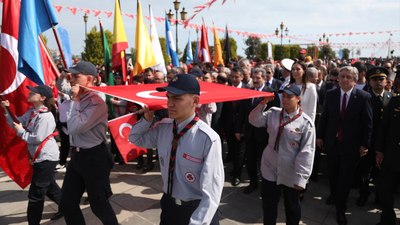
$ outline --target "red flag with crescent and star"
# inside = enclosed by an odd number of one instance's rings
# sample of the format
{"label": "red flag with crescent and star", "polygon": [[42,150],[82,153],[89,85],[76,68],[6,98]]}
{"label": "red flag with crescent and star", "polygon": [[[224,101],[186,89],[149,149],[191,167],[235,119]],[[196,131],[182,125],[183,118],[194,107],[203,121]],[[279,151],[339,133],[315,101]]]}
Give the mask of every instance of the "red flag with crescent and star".
{"label": "red flag with crescent and star", "polygon": [[[28,92],[27,85],[37,86],[17,70],[17,66],[19,54],[17,49],[18,43],[19,19],[20,1],[10,0],[3,0],[2,28],[1,39],[1,44],[0,65],[1,71],[0,94],[3,99],[10,101],[10,109],[15,115],[20,116],[27,111],[30,106],[27,101]],[[1,107],[0,124],[0,166],[4,172],[22,188],[27,187],[30,183],[32,176],[32,168],[29,163],[29,157],[27,149],[27,144],[18,137],[15,132],[7,123]]]}
{"label": "red flag with crescent and star", "polygon": [[135,123],[137,119],[136,115],[131,113],[109,121],[108,124],[110,131],[121,154],[123,158],[126,163],[131,160],[135,159],[139,156],[147,152],[147,149],[139,147],[133,144],[129,140],[129,134],[133,124]]}
{"label": "red flag with crescent and star", "polygon": [[[167,86],[167,84],[145,84],[141,85],[119,85],[115,86],[91,87],[90,89],[110,95],[129,101],[136,103],[142,106],[147,105],[152,110],[156,110],[166,108],[167,98],[165,92],[160,92],[156,91],[156,87]],[[245,99],[263,97],[269,97],[274,95],[273,93],[256,91],[248,89],[240,88],[213,83],[205,82],[200,82],[200,104],[205,104],[215,102],[231,101]]]}

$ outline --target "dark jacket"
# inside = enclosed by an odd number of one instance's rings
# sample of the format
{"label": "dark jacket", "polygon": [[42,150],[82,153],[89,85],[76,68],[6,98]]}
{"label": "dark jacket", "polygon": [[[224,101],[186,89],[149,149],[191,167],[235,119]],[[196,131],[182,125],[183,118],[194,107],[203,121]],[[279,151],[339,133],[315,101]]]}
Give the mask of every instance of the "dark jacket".
{"label": "dark jacket", "polygon": [[383,168],[394,171],[400,173],[400,137],[399,133],[400,127],[400,96],[396,96],[391,99],[384,111],[383,116],[381,123],[376,146],[376,150],[384,153],[384,159],[382,165]]}
{"label": "dark jacket", "polygon": [[[364,91],[353,88],[346,110],[343,120],[341,122],[340,109],[341,88],[337,88],[327,92],[324,104],[324,108],[318,125],[318,129],[317,138],[324,139],[324,144],[328,154],[345,154],[359,157],[359,149],[361,145],[369,149],[371,139],[372,127],[372,107],[370,94]],[[343,141],[342,139],[343,149],[339,152],[334,152],[338,130],[340,124],[342,124],[342,133]]]}

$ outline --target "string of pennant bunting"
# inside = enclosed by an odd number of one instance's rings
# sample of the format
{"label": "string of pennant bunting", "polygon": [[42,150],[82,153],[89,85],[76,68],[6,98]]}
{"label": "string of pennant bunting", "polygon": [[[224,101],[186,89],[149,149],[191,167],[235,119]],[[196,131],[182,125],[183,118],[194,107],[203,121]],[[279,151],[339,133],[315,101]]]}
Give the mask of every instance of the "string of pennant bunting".
{"label": "string of pennant bunting", "polygon": [[[105,14],[109,19],[113,15],[112,11],[92,9],[72,7],[69,6],[53,5],[59,14],[64,8],[70,11],[74,15],[76,15],[78,11],[88,14],[88,15],[92,13],[96,17],[100,16],[100,14]],[[387,34],[391,34],[395,33],[400,32],[400,28],[396,30],[375,31],[357,32],[331,33],[325,34],[328,37],[351,36],[366,35]],[[228,29],[228,32],[236,34],[239,36],[244,36],[262,38],[267,38],[277,36],[273,33],[269,34],[263,34],[238,30]],[[320,37],[324,34],[299,34],[301,35],[293,35],[285,38],[290,38],[294,39],[304,37]],[[188,23],[187,27],[194,29],[200,29],[202,25],[198,24]],[[126,13],[121,13],[125,16],[134,20],[137,16],[136,14]],[[160,23],[165,21],[165,17],[160,17],[154,16],[155,20]],[[171,19],[171,22],[175,25],[178,20],[178,23],[185,23],[186,21]],[[216,28],[218,32],[225,32],[225,28],[217,27]],[[206,29],[212,31],[214,27],[206,26]],[[150,16],[145,16],[146,20],[150,20]]]}

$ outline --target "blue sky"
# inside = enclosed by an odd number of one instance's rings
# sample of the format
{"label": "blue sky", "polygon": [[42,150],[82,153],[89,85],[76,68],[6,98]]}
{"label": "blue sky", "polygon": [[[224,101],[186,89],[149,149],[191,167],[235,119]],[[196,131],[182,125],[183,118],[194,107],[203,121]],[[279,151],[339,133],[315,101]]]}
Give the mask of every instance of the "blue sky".
{"label": "blue sky", "polygon": [[[227,0],[225,4],[221,6],[222,0],[218,0],[211,8],[203,10],[194,19],[191,23],[200,24],[203,17],[206,24],[211,26],[213,21],[217,27],[224,27],[227,23],[230,29],[245,32],[251,32],[263,34],[272,34],[282,21],[289,28],[289,36],[310,35],[301,37],[301,39],[290,38],[292,44],[304,44],[316,41],[324,34],[339,34],[351,32],[377,32],[372,35],[343,35],[329,37],[331,43],[364,43],[387,42],[390,38],[392,42],[391,49],[395,49],[395,55],[400,56],[400,0],[327,0],[279,1],[257,0]],[[83,51],[85,26],[82,18],[84,14],[80,8],[114,11],[114,0],[52,0],[52,4],[64,6],[60,13],[56,13],[61,25],[69,30],[73,54],[78,54]],[[155,16],[163,17],[165,11],[173,8],[173,0],[165,1],[166,0],[152,1],[141,1],[144,15],[148,15],[148,3],[152,4],[153,12]],[[134,46],[136,20],[123,16],[126,31],[130,48]],[[386,56],[388,52],[388,45],[360,49],[362,56]],[[179,49],[183,50],[188,38],[189,32],[192,40],[196,40],[196,32],[192,29],[184,29],[179,25]],[[188,17],[192,15],[194,6],[202,5],[209,0],[181,0],[181,10],[183,6],[188,12]],[[136,14],[136,0],[120,0],[122,13]],[[235,38],[239,46],[238,54],[244,55],[244,42],[246,38],[233,32],[230,37]],[[113,31],[113,16],[108,19],[105,13],[100,14],[105,29]],[[94,26],[98,26],[98,20],[91,11],[87,25],[89,30]],[[164,38],[165,34],[164,24],[156,22],[159,36]],[[275,44],[280,44],[280,38],[274,37],[262,38],[263,43],[269,41]],[[55,42],[52,33],[47,32],[50,48],[56,48]],[[74,16],[66,7],[75,7],[79,9]],[[213,36],[209,31],[209,43],[213,46]],[[391,36],[387,33],[376,33],[380,31],[394,31]],[[284,38],[283,43],[287,45],[289,38]],[[347,47],[356,51],[359,47]],[[223,33],[219,33],[219,37],[223,38]],[[175,36],[175,27],[173,27],[174,34]],[[149,21],[145,20],[148,26]]]}

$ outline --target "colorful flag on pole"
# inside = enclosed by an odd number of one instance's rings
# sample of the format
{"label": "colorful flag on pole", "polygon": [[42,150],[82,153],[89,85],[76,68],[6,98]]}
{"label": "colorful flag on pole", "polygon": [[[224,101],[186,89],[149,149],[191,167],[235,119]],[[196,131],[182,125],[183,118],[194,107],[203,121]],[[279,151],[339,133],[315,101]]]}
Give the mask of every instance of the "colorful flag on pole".
{"label": "colorful flag on pole", "polygon": [[63,27],[59,25],[57,28],[58,33],[60,38],[61,43],[64,54],[65,59],[67,67],[72,67],[72,54],[70,44],[70,40],[68,31]]}
{"label": "colorful flag on pole", "polygon": [[188,65],[192,63],[193,61],[193,56],[191,42],[190,33],[189,31],[188,41],[186,49],[186,64]]}
{"label": "colorful flag on pole", "polygon": [[214,34],[214,48],[213,63],[215,68],[220,64],[224,65],[224,62],[222,56],[222,50],[221,45],[215,25],[214,26],[214,30],[213,28]]}
{"label": "colorful flag on pole", "polygon": [[126,81],[127,70],[126,63],[125,55],[125,51],[128,47],[128,43],[122,19],[121,11],[120,7],[119,0],[115,0],[114,21],[114,36],[112,48],[112,65],[116,70],[120,70],[122,74],[123,81]]}
{"label": "colorful flag on pole", "polygon": [[179,67],[179,60],[177,54],[176,46],[174,42],[172,32],[170,28],[168,17],[166,16],[165,20],[166,34],[166,46],[167,52],[171,59],[171,63],[172,63],[174,67]]}
{"label": "colorful flag on pole", "polygon": [[225,61],[225,65],[229,65],[228,64],[231,60],[231,50],[229,34],[228,29],[226,24],[225,34],[224,51]]}
{"label": "colorful flag on pole", "polygon": [[109,85],[114,85],[114,77],[112,71],[112,61],[110,49],[108,43],[101,21],[99,19],[100,33],[102,40],[104,56],[104,65],[106,77],[106,83]]}
{"label": "colorful flag on pole", "polygon": [[152,43],[153,50],[156,58],[156,61],[157,65],[153,66],[153,70],[157,70],[163,72],[165,76],[167,72],[165,64],[164,58],[161,47],[158,34],[155,23],[151,7],[151,5],[149,5],[150,17],[150,35]]}
{"label": "colorful flag on pole", "polygon": [[136,62],[133,71],[133,75],[139,74],[141,72],[145,69],[153,66],[157,64],[155,55],[153,49],[151,40],[148,31],[144,22],[141,5],[139,0],[137,2],[137,13],[136,34],[135,38],[136,42]]}
{"label": "colorful flag on pole", "polygon": [[201,36],[199,45],[199,49],[198,56],[201,62],[205,63],[206,62],[211,62],[208,39],[208,33],[206,28],[204,24],[202,24],[201,29]]}
{"label": "colorful flag on pole", "polygon": [[[0,96],[5,100],[10,100],[10,109],[15,115],[20,116],[27,111],[30,105],[27,101],[28,93],[27,85],[36,86],[33,82],[25,77],[17,68],[19,53],[17,48],[18,44],[19,20],[20,1],[10,0],[3,0],[2,13],[2,22],[1,45],[0,66],[1,70],[0,79]],[[17,136],[15,132],[7,123],[1,108],[0,110],[0,135],[1,139],[0,144],[0,166],[4,172],[22,188],[26,187],[30,184],[32,176],[32,168],[29,164],[29,155],[26,142]]]}
{"label": "colorful flag on pole", "polygon": [[[107,85],[112,86],[114,85],[114,76],[112,72],[112,62],[110,50],[106,36],[102,25],[101,20],[99,20],[100,33],[102,41],[103,47],[104,67],[105,68],[106,80]],[[108,107],[109,117],[109,118],[113,118],[114,116],[114,107],[110,102],[111,96],[107,95],[106,96],[106,102]]]}
{"label": "colorful flag on pole", "polygon": [[42,58],[39,41],[39,35],[53,26],[58,24],[53,7],[49,0],[34,1],[30,0],[22,0],[20,10],[19,36],[18,45],[18,50],[20,55],[18,65],[18,69],[30,79],[38,84],[44,84],[45,82],[44,74],[42,64]]}

